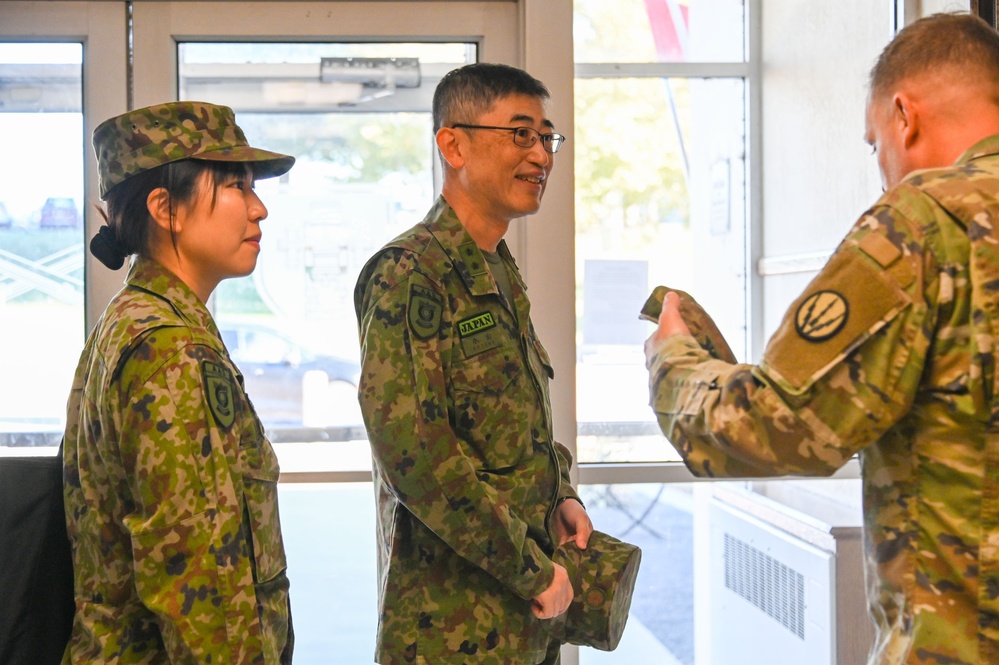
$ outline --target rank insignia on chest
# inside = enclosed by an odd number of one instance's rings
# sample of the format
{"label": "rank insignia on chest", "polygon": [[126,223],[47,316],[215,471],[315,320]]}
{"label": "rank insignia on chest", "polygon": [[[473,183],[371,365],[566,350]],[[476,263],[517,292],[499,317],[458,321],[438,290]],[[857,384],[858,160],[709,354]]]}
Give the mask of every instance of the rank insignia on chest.
{"label": "rank insignia on chest", "polygon": [[795,327],[799,335],[807,341],[819,342],[829,339],[838,333],[846,324],[849,314],[849,305],[845,298],[838,292],[829,290],[823,290],[815,293],[802,302],[798,308],[795,317]]}
{"label": "rank insignia on chest", "polygon": [[459,321],[457,327],[459,337],[465,356],[469,357],[496,347],[500,345],[502,341],[499,335],[495,319],[491,312],[486,311]]}
{"label": "rank insignia on chest", "polygon": [[206,393],[209,409],[220,428],[228,429],[233,423],[235,418],[234,391],[234,380],[231,372],[221,364],[208,361],[202,361],[202,368],[204,383],[204,389]]}
{"label": "rank insignia on chest", "polygon": [[419,340],[427,340],[437,333],[439,329],[442,311],[442,297],[430,289],[416,284],[411,284],[407,312],[408,322],[413,333]]}

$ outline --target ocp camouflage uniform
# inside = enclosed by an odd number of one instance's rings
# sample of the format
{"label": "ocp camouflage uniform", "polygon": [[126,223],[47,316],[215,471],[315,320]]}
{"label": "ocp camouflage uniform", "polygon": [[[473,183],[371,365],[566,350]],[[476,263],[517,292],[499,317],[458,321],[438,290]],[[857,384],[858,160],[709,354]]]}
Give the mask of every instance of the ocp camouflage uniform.
{"label": "ocp camouflage uniform", "polygon": [[510,276],[514,303],[503,298],[481,252],[442,197],[423,222],[386,245],[362,269],[354,295],[362,348],[360,401],[373,453],[379,536],[379,625],[375,659],[385,665],[407,663],[492,665],[542,662],[550,645],[550,637],[531,611],[531,599],[547,589],[553,580],[551,517],[558,500],[576,496],[568,481],[570,454],[553,439],[548,383],[554,372],[531,323],[525,287],[504,242],[497,248]]}
{"label": "ocp camouflage uniform", "polygon": [[122,291],[117,294],[88,340],[77,369],[68,408],[64,455],[67,526],[74,551],[76,613],[65,663],[160,663],[267,664],[290,661],[292,643],[285,556],[278,517],[277,495],[278,463],[207,309],[184,283],[152,260],[137,257]]}
{"label": "ocp camouflage uniform", "polygon": [[878,633],[870,664],[999,664],[999,397],[995,342],[999,331],[999,230],[994,225],[999,209],[999,135],[974,145],[953,167],[915,172],[886,194],[858,222],[817,277],[793,305],[766,350],[761,366],[733,365],[709,358],[688,336],[670,337],[650,357],[652,403],[661,425],[694,474],[715,477],[831,474],[859,451],[863,476],[868,599]]}

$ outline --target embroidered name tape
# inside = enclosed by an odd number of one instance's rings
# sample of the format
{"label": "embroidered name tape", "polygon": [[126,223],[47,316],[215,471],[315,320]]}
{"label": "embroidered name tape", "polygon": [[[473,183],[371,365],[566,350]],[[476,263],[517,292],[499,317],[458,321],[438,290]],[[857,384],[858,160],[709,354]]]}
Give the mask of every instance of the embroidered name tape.
{"label": "embroidered name tape", "polygon": [[457,322],[457,328],[461,346],[466,357],[471,357],[483,352],[500,346],[502,342],[502,337],[491,312],[484,312]]}
{"label": "embroidered name tape", "polygon": [[462,338],[485,331],[496,326],[495,321],[490,311],[483,313],[463,320],[458,323],[458,328],[459,336]]}

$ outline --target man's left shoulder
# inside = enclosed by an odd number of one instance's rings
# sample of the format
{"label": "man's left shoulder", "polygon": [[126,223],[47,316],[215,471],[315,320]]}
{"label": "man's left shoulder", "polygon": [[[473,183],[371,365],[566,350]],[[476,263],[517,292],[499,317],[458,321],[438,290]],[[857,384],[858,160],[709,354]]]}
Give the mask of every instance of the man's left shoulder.
{"label": "man's left shoulder", "polygon": [[896,219],[901,216],[911,222],[910,230],[936,244],[933,239],[942,233],[953,241],[966,237],[974,238],[995,233],[990,220],[999,205],[999,158],[987,158],[945,168],[914,172],[882,197],[881,203],[891,208]]}
{"label": "man's left shoulder", "polygon": [[984,198],[994,200],[999,192],[999,155],[990,155],[944,167],[919,170],[910,173],[897,188],[899,197],[904,199],[911,198],[928,197],[935,200],[968,200],[979,202]]}

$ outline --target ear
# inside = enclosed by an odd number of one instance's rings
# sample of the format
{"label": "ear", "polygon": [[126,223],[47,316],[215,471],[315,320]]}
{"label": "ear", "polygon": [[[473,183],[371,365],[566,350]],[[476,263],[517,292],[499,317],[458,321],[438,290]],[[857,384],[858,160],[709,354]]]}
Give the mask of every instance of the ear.
{"label": "ear", "polygon": [[435,139],[439,150],[444,159],[451,167],[456,169],[461,167],[464,163],[463,146],[459,136],[455,129],[443,127],[436,134]]}
{"label": "ear", "polygon": [[170,206],[171,198],[169,192],[164,188],[160,187],[153,190],[147,195],[147,209],[152,220],[160,229],[168,233],[172,230],[176,230],[172,223]]}
{"label": "ear", "polygon": [[919,137],[921,115],[918,104],[908,95],[903,92],[897,92],[892,99],[892,111],[895,122],[903,141],[904,149],[911,149]]}

